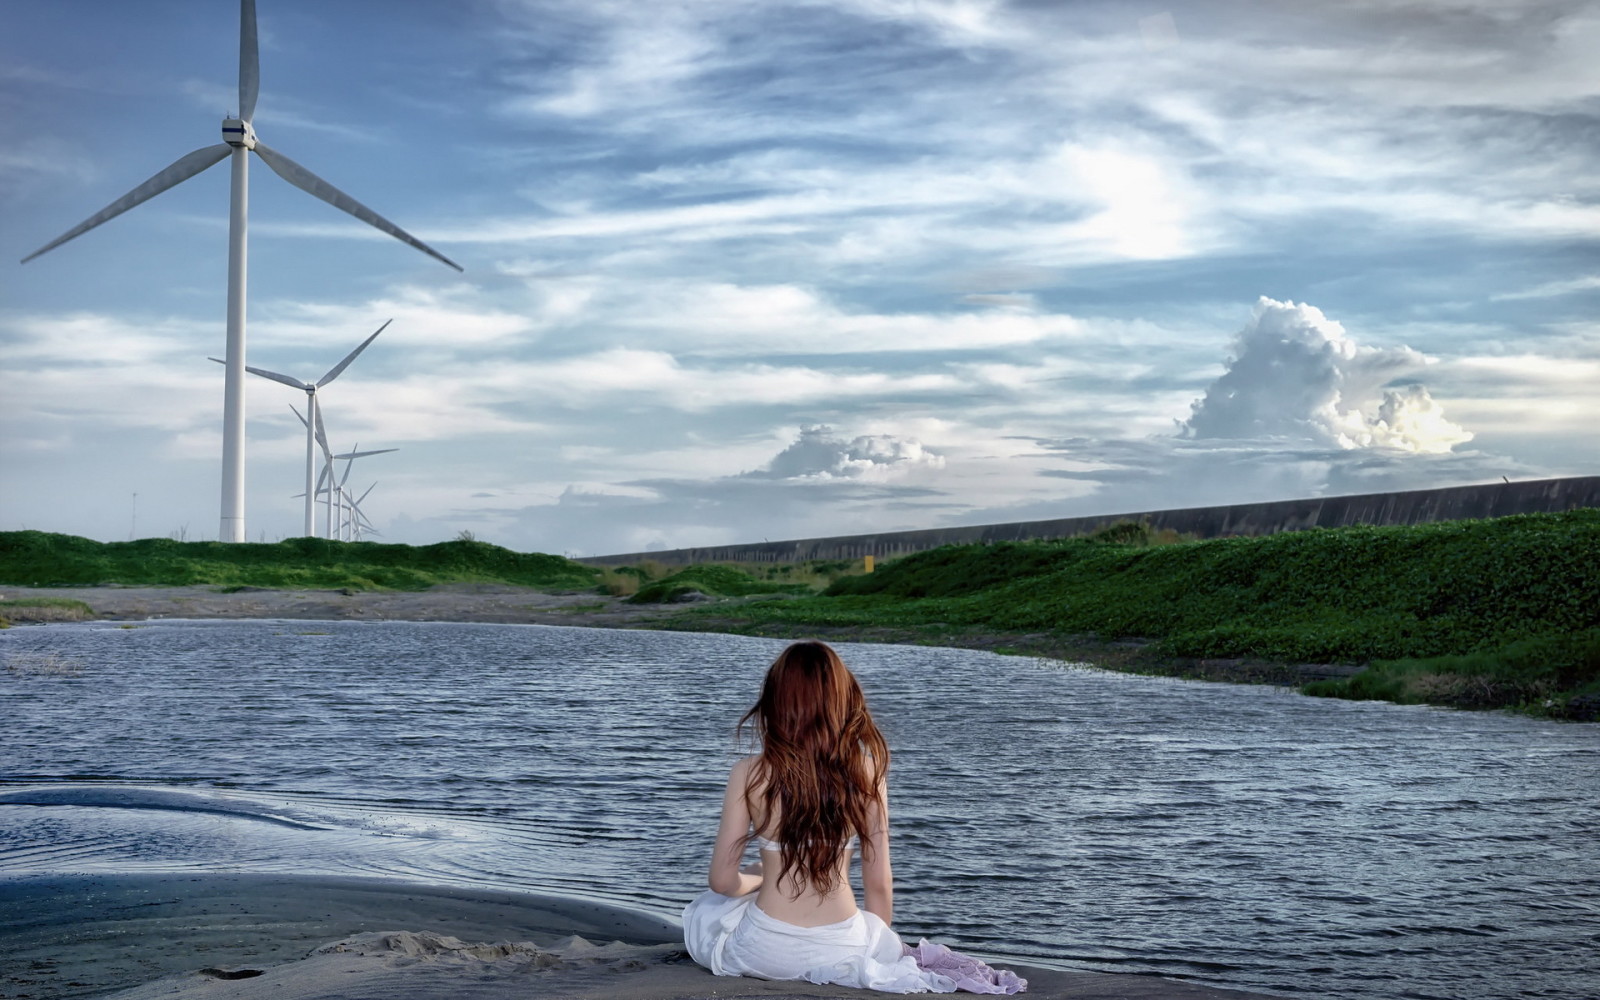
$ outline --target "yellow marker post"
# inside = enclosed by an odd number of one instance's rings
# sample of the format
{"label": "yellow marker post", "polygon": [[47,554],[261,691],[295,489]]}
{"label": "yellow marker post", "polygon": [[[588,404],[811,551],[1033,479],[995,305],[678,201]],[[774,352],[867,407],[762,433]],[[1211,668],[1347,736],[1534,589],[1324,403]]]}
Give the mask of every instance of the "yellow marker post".
{"label": "yellow marker post", "polygon": [[864,558],[864,572],[870,574],[874,572],[875,566],[875,557],[872,555],[866,555]]}

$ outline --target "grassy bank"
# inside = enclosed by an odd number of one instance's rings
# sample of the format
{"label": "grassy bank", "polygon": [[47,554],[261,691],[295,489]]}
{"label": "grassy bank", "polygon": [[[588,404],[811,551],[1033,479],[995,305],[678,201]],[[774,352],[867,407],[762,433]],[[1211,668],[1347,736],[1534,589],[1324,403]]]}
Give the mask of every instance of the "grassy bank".
{"label": "grassy bank", "polygon": [[1284,683],[1341,673],[1296,665],[1345,663],[1354,676],[1306,684],[1307,694],[1485,708],[1504,707],[1568,718],[1600,718],[1600,510],[1404,527],[1327,529],[1252,538],[1187,541],[1125,524],[1080,540],[947,547],[894,560],[866,576],[857,562],[672,568],[651,563],[600,570],[546,554],[521,554],[470,539],[422,547],[299,539],[264,545],[148,540],[114,544],[36,532],[0,533],[0,585],[48,586],[125,585],[419,590],[445,582],[503,583],[546,590],[594,590],[642,604],[668,604],[701,595],[708,598],[657,626],[899,642],[916,641],[1085,659],[1111,668]]}
{"label": "grassy bank", "polygon": [[[1135,536],[948,547],[899,559],[871,575],[842,578],[816,597],[743,605],[737,617],[752,628],[849,628],[1071,636],[1095,644],[1138,639],[1151,655],[1176,659],[1235,658],[1293,663],[1373,664],[1352,680],[1324,682],[1313,689],[1317,694],[1486,707],[1516,707],[1537,713],[1584,716],[1600,701],[1600,676],[1589,637],[1600,627],[1600,510],[1401,527],[1360,527],[1156,545]],[[1458,680],[1491,677],[1487,686]]]}
{"label": "grassy bank", "polygon": [[32,531],[0,532],[0,584],[27,586],[90,586],[103,584],[228,587],[421,590],[439,583],[490,582],[546,589],[584,589],[596,586],[599,571],[555,555],[517,553],[485,542],[461,540],[421,546],[295,538],[272,544],[191,542],[157,539],[103,543],[73,536]]}
{"label": "grassy bank", "polygon": [[20,599],[0,599],[0,628],[8,628],[14,622],[37,623],[59,621],[85,621],[93,617],[93,609],[87,604],[76,599],[31,597]]}

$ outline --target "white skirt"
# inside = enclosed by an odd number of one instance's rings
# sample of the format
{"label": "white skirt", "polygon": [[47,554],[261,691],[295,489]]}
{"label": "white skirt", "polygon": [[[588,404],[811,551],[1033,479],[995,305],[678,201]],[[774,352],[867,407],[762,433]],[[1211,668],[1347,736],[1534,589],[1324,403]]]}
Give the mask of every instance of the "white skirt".
{"label": "white skirt", "polygon": [[900,937],[873,913],[860,911],[843,922],[805,928],[772,918],[755,905],[756,893],[732,898],[709,890],[692,901],[683,913],[685,944],[694,960],[717,975],[744,975],[773,980],[803,980],[817,984],[834,984],[897,993],[956,991],[955,979],[921,969],[914,958],[906,954]]}

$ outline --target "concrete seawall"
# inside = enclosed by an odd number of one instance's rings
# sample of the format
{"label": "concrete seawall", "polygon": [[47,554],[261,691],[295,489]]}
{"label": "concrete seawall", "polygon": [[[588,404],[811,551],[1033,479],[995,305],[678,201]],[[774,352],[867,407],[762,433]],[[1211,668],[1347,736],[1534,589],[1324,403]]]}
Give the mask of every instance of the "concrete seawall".
{"label": "concrete seawall", "polygon": [[1357,525],[1399,525],[1600,507],[1600,475],[1532,481],[1487,484],[1401,492],[1313,498],[1225,506],[1114,513],[1093,516],[784,541],[701,547],[587,557],[578,561],[596,565],[628,565],[650,559],[668,565],[720,562],[753,563],[898,556],[946,545],[1061,538],[1087,534],[1120,521],[1133,521],[1202,538],[1265,535],[1286,531]]}

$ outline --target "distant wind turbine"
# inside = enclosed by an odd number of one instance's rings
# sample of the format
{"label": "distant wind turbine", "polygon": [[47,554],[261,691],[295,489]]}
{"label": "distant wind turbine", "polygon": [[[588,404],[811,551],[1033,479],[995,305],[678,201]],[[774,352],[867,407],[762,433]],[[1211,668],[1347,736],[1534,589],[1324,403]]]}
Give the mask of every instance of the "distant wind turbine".
{"label": "distant wind turbine", "polygon": [[[364,517],[346,487],[352,471],[354,459],[398,451],[397,447],[365,451],[353,450],[348,453],[332,456],[333,458],[346,460],[347,464],[343,475],[336,484],[330,484],[338,501],[340,514],[338,535],[342,539],[344,535],[344,529],[347,523],[352,527],[352,535],[358,533],[357,517]],[[350,512],[349,517],[344,516],[346,511]]]}
{"label": "distant wind turbine", "polygon": [[365,514],[360,505],[378,484],[374,482],[359,498],[350,498],[349,505],[352,512],[352,532],[354,541],[360,541],[365,532],[369,532],[375,535],[382,535],[372,524]]}
{"label": "distant wind turbine", "polygon": [[[315,383],[307,383],[289,376],[246,365],[247,372],[305,391],[308,398],[308,411],[315,420],[319,412],[317,390],[335,380],[364,349],[392,323],[392,319],[386,321],[379,328]],[[306,445],[304,534],[309,537],[315,537],[315,503],[313,493],[313,481],[315,474],[315,441],[311,423],[302,417],[301,422],[306,425]],[[225,363],[216,358],[209,358],[214,362]]]}
{"label": "distant wind turbine", "polygon": [[258,141],[251,126],[259,89],[259,68],[255,0],[241,0],[238,117],[223,120],[223,142],[188,153],[85,221],[23,259],[23,264],[94,228],[231,156],[232,166],[230,217],[221,504],[219,540],[244,542],[244,400],[247,251],[248,153],[253,150],[274,172],[293,185],[459,271],[459,265],[292,160]]}
{"label": "distant wind turbine", "polygon": [[[328,443],[319,408],[314,421],[315,439],[324,456],[324,466],[313,487],[305,494],[295,495],[313,497],[326,495],[327,513],[325,521],[327,539],[343,538],[345,519],[343,514],[348,493],[345,489],[355,459],[398,451],[394,448],[361,451],[354,449],[349,453],[334,454]],[[343,478],[338,478],[334,464],[336,460],[347,460]],[[314,426],[291,405],[291,411],[308,427]],[[356,513],[365,519],[357,507]]]}

